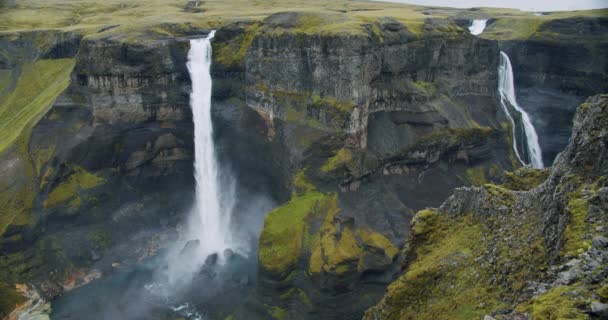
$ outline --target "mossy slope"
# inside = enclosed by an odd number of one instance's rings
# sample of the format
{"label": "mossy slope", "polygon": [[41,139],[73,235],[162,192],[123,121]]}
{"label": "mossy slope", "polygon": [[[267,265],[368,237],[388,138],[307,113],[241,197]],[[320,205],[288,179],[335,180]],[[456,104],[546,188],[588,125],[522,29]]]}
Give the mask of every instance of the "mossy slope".
{"label": "mossy slope", "polygon": [[403,274],[389,287],[385,296],[379,304],[367,311],[365,319],[476,319],[492,313],[499,319],[514,319],[526,313],[534,319],[590,319],[592,300],[606,300],[602,295],[603,285],[608,280],[605,275],[606,240],[602,233],[608,226],[608,202],[602,200],[608,192],[605,175],[608,174],[605,156],[608,96],[597,96],[590,99],[591,103],[578,109],[570,146],[558,157],[555,167],[549,172],[524,169],[508,175],[507,182],[502,186],[486,184],[479,188],[460,188],[439,208],[419,212],[412,223],[412,238],[406,254],[408,258]]}

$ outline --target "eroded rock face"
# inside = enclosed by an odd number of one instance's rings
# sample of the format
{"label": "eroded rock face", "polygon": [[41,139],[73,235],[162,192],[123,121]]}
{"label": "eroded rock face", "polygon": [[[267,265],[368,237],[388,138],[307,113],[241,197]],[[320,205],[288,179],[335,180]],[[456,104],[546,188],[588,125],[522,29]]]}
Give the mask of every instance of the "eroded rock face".
{"label": "eroded rock face", "polygon": [[[215,101],[223,107],[217,112],[218,123],[234,123],[245,119],[258,125],[252,134],[242,136],[249,141],[255,136],[266,139],[269,161],[256,168],[282,179],[280,185],[293,192],[290,201],[268,214],[260,240],[258,292],[235,316],[285,314],[292,318],[356,318],[380,296],[383,287],[397,275],[400,261],[397,251],[409,236],[408,226],[414,212],[430,204],[440,204],[454,187],[498,178],[501,172],[512,167],[507,134],[500,124],[502,117],[496,98],[498,51],[496,42],[475,38],[444,21],[427,21],[422,35],[414,35],[398,22],[388,19],[369,27],[369,34],[341,35],[312,35],[290,31],[298,25],[287,23],[300,16],[288,18],[279,13],[260,23],[237,23],[219,29],[214,44],[214,53],[230,52],[241,59],[228,59],[216,55],[213,67]],[[257,144],[244,145],[245,150],[262,145],[258,137]],[[243,118],[245,109],[256,112]]]}
{"label": "eroded rock face", "polygon": [[[516,191],[489,184],[481,188],[460,188],[436,210],[424,210],[417,214],[412,225],[413,235],[407,252],[408,259],[402,276],[390,286],[382,301],[366,313],[365,319],[401,319],[415,315],[425,320],[434,314],[434,319],[465,319],[490,315],[497,319],[512,319],[576,317],[586,318],[586,314],[601,314],[601,301],[605,301],[606,265],[605,232],[608,225],[608,204],[606,200],[607,152],[608,96],[601,95],[590,98],[580,106],[574,119],[573,132],[568,146],[557,158],[549,176],[544,182],[526,191]],[[451,305],[451,299],[458,299],[458,305]],[[442,247],[448,240],[452,247]]]}
{"label": "eroded rock face", "polygon": [[[447,127],[467,127],[475,121],[482,125],[497,126],[492,120],[495,115],[494,104],[497,82],[496,73],[498,50],[495,42],[461,34],[451,37],[445,34],[433,34],[433,25],[429,23],[431,31],[418,39],[395,20],[380,25],[380,33],[369,35],[331,36],[284,34],[278,33],[272,22],[262,26],[248,49],[243,62],[246,71],[244,75],[245,99],[248,105],[278,118],[301,121],[311,119],[319,122],[319,126],[327,129],[344,131],[358,136],[361,148],[366,148],[371,138],[370,148],[378,147],[380,127],[386,126],[390,136],[411,135],[411,131]],[[404,145],[390,145],[395,149]],[[450,98],[442,98],[442,94]]]}
{"label": "eroded rock face", "polygon": [[[21,281],[46,282],[42,294],[52,296],[60,293],[64,275],[75,269],[95,264],[102,269],[110,269],[110,261],[104,257],[109,248],[135,236],[142,228],[164,228],[175,223],[178,216],[190,204],[193,187],[192,156],[193,152],[191,111],[189,105],[190,79],[186,68],[188,38],[150,39],[144,43],[133,43],[106,38],[98,39],[90,38],[82,39],[63,35],[48,48],[42,48],[33,59],[75,58],[76,62],[69,87],[61,94],[45,117],[36,124],[26,144],[33,169],[24,169],[21,161],[16,158],[14,167],[22,169],[2,176],[18,187],[23,175],[31,175],[32,183],[29,187],[34,195],[31,209],[35,217],[28,226],[3,234],[2,249],[10,255],[2,263],[3,270],[12,270],[6,276]],[[10,160],[14,152],[3,154]],[[146,243],[146,239],[132,240]]]}

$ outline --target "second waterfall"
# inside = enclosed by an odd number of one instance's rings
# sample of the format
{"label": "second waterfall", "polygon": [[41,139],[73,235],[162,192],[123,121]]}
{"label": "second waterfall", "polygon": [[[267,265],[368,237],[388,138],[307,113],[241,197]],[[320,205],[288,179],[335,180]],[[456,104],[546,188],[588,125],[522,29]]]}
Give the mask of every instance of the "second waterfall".
{"label": "second waterfall", "polygon": [[[524,156],[528,158],[527,164],[534,168],[543,168],[542,152],[539,142],[538,136],[529,116],[527,112],[518,105],[516,98],[513,71],[509,58],[504,52],[500,52],[499,79],[499,87],[500,101],[504,111],[511,123],[513,132],[513,148],[517,158],[522,164],[526,164]],[[518,147],[518,131],[515,118],[511,111],[514,111],[520,115],[522,131],[522,142],[521,153]]]}

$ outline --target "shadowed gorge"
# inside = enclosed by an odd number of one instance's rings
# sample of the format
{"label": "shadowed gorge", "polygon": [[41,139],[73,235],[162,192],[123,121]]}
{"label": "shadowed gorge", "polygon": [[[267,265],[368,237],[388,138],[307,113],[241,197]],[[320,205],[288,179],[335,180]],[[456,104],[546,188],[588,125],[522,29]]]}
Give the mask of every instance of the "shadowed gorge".
{"label": "shadowed gorge", "polygon": [[464,9],[372,1],[119,0],[100,1],[25,0],[0,3],[0,320],[97,319],[205,320],[222,319],[478,319],[482,320],[602,319],[608,315],[608,244],[606,204],[607,9],[539,13],[497,8]]}

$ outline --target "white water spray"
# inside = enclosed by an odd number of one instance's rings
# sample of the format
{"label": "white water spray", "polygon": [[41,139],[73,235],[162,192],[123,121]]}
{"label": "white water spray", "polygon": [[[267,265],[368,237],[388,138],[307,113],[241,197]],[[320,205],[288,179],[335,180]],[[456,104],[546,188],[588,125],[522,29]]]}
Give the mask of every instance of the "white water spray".
{"label": "white water spray", "polygon": [[469,30],[472,35],[480,35],[485,30],[487,23],[488,20],[473,20],[473,21],[470,27],[469,26]]}
{"label": "white water spray", "polygon": [[499,93],[502,107],[512,125],[513,141],[513,148],[518,159],[522,164],[526,164],[517,148],[516,124],[514,119],[509,110],[509,106],[520,113],[526,142],[527,152],[529,160],[529,165],[535,168],[543,168],[542,153],[539,143],[538,137],[535,129],[531,122],[530,118],[526,111],[521,108],[516,101],[515,92],[513,72],[509,57],[502,51],[500,52],[499,79]]}

